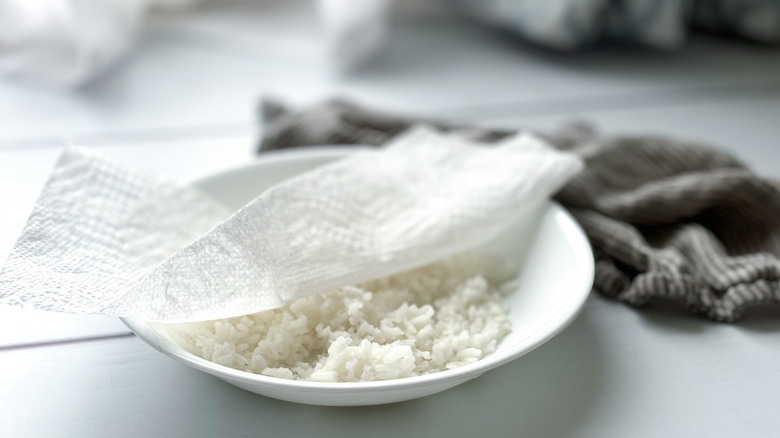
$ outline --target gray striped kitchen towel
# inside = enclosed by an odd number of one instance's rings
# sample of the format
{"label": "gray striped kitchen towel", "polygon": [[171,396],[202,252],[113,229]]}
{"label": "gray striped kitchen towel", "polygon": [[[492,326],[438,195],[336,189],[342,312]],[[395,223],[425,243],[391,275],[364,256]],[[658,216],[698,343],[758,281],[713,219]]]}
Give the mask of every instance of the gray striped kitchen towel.
{"label": "gray striped kitchen towel", "polygon": [[[586,169],[572,180],[555,198],[577,218],[590,239],[596,261],[594,290],[627,304],[640,306],[655,298],[679,301],[691,312],[720,322],[734,322],[748,306],[780,304],[780,183],[756,175],[728,154],[703,144],[657,136],[601,136],[587,125],[575,124],[556,132],[538,134],[559,148],[573,151],[586,161]],[[381,145],[420,120],[393,116],[369,110],[341,101],[328,101],[302,111],[292,111],[273,101],[263,103],[263,136],[259,151],[310,145],[338,144]],[[511,135],[516,131],[490,129],[422,120],[427,124],[471,139],[489,142]]]}

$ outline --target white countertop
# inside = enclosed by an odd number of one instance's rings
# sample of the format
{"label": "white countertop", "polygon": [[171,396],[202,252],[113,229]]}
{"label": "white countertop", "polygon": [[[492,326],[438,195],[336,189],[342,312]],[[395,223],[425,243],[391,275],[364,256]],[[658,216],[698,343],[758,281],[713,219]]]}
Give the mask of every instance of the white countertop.
{"label": "white countertop", "polygon": [[[254,113],[260,94],[267,93],[301,104],[333,95],[347,96],[379,108],[505,126],[551,128],[571,118],[591,119],[603,132],[656,133],[699,139],[729,150],[764,175],[780,178],[780,50],[726,39],[697,37],[681,52],[667,53],[608,48],[572,55],[550,53],[476,27],[449,22],[410,22],[396,28],[392,41],[376,63],[349,77],[336,77],[320,69],[307,27],[285,12],[248,11],[210,6],[184,17],[155,20],[143,34],[132,56],[97,82],[74,94],[0,82],[0,261],[9,252],[63,143],[70,141],[93,147],[110,157],[174,177],[191,178],[252,160],[258,133]],[[527,436],[532,437],[775,436],[780,428],[780,309],[749,310],[742,324],[725,325],[691,317],[671,305],[654,305],[644,310],[632,309],[594,294],[577,320],[567,330],[532,353],[455,389],[415,401],[364,408],[328,408],[291,404],[248,393],[171,360],[134,337],[118,320],[97,316],[65,315],[0,307],[0,436],[357,436]],[[290,21],[289,34],[281,37],[271,31]],[[254,19],[269,24],[252,34]],[[230,33],[240,25],[249,30]]]}

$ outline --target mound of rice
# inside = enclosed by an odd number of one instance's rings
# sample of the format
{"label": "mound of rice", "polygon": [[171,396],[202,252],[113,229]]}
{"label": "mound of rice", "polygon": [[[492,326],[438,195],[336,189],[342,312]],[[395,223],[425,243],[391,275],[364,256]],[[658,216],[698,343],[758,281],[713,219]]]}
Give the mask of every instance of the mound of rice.
{"label": "mound of rice", "polygon": [[478,265],[465,258],[456,257],[424,267],[389,277],[339,289],[327,294],[300,299],[283,308],[233,318],[204,322],[166,325],[168,336],[187,351],[219,364],[241,370],[273,377],[329,382],[343,382],[384,380],[421,375],[458,367],[476,361],[495,350],[497,344],[511,329],[501,292],[476,271]]}

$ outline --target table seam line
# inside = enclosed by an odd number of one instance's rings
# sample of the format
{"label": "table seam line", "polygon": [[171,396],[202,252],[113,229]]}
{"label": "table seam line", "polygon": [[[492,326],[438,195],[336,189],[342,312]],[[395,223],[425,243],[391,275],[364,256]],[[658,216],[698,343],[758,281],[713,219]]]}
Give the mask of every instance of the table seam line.
{"label": "table seam line", "polygon": [[57,340],[32,342],[6,345],[0,345],[0,353],[17,350],[24,349],[46,347],[66,345],[89,342],[118,339],[131,337],[135,337],[135,334],[131,332],[123,333],[108,335],[92,336],[81,338],[77,338]]}

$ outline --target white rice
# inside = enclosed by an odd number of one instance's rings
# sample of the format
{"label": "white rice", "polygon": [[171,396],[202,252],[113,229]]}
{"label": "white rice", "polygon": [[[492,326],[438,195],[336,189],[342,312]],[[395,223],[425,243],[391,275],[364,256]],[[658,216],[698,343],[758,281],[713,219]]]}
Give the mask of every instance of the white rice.
{"label": "white rice", "polygon": [[449,259],[422,268],[354,286],[348,286],[324,295],[300,299],[283,308],[233,318],[204,322],[167,325],[167,331],[170,338],[188,351],[213,362],[240,370],[281,378],[331,382],[374,381],[416,376],[454,368],[476,361],[495,350],[497,344],[511,329],[501,292],[476,271],[478,265],[462,257]]}

